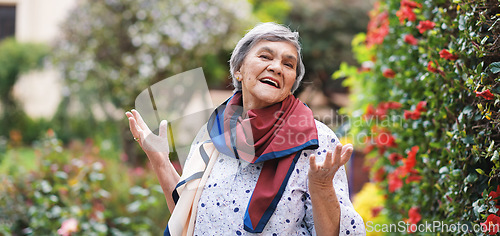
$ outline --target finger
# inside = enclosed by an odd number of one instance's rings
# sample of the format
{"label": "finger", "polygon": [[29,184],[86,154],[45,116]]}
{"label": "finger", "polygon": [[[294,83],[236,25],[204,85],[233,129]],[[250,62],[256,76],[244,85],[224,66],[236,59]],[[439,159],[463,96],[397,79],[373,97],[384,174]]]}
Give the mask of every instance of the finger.
{"label": "finger", "polygon": [[352,152],[353,147],[352,144],[345,144],[342,148],[342,156],[344,156],[345,152],[349,150],[350,148]]}
{"label": "finger", "polygon": [[309,159],[310,163],[310,169],[313,171],[317,171],[318,167],[316,164],[316,159],[314,154],[312,154]]}
{"label": "finger", "polygon": [[139,143],[141,147],[143,147],[143,143],[144,143],[146,137],[145,136],[144,132],[142,131],[138,131],[139,136],[138,136],[139,138],[138,143]]}
{"label": "finger", "polygon": [[352,145],[345,145],[343,149],[343,153],[341,159],[341,165],[342,165],[346,164],[349,160],[353,152],[353,150]]}
{"label": "finger", "polygon": [[333,165],[334,161],[333,158],[334,160],[333,155],[334,157],[334,152],[333,152],[330,150],[328,150],[325,159],[323,163],[323,167],[328,168],[329,168]]}
{"label": "finger", "polygon": [[132,113],[128,111],[124,114],[129,118],[133,117],[132,118],[134,117]]}
{"label": "finger", "polygon": [[168,134],[168,122],[166,120],[162,120],[160,123],[159,130],[159,136],[163,138],[166,138]]}
{"label": "finger", "polygon": [[342,145],[339,143],[338,142],[334,149],[333,157],[332,160],[333,158],[331,165],[329,162],[330,166],[338,163],[341,161]]}
{"label": "finger", "polygon": [[135,119],[131,117],[128,118],[129,122],[129,127],[131,132],[134,137],[135,138],[139,137],[138,129]]}
{"label": "finger", "polygon": [[132,114],[133,113],[135,120],[136,118],[137,123],[139,126],[141,128],[146,131],[150,131],[148,126],[147,125],[144,121],[142,117],[138,111],[134,109],[131,110]]}

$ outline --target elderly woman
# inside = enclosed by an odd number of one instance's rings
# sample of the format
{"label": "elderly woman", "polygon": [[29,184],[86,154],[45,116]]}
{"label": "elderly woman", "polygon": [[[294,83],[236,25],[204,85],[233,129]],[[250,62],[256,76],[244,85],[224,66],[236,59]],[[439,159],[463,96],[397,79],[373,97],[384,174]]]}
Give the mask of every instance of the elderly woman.
{"label": "elderly woman", "polygon": [[217,108],[193,141],[183,172],[182,177],[178,175],[168,157],[165,120],[160,125],[159,136],[153,135],[136,110],[127,113],[131,132],[148,156],[164,192],[171,215],[164,235],[251,235],[258,232],[264,235],[343,235],[364,234],[364,224],[350,202],[344,165],[354,150],[350,144],[342,146],[333,132],[325,125],[314,119],[311,110],[291,94],[299,87],[304,74],[304,66],[301,60],[301,50],[298,40],[298,34],[281,25],[270,23],[258,24],[237,43],[230,60],[230,68],[235,90],[234,95]]}

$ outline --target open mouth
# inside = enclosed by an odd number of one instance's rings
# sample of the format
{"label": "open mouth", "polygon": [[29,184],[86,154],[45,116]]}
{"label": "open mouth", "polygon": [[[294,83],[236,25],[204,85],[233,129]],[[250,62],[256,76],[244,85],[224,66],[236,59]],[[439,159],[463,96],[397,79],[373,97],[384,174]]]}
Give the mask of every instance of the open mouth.
{"label": "open mouth", "polygon": [[273,80],[266,78],[263,79],[259,81],[266,84],[267,84],[276,88],[279,88],[279,86],[277,82]]}

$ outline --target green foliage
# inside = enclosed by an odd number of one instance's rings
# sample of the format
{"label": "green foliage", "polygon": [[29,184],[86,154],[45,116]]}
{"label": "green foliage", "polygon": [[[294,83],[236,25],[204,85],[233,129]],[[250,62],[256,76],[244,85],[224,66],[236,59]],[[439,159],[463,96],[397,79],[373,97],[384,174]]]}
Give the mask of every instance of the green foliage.
{"label": "green foliage", "polygon": [[21,43],[12,38],[8,38],[0,41],[0,104],[3,110],[1,113],[0,126],[0,136],[8,136],[9,131],[14,130],[26,130],[30,133],[22,137],[27,141],[33,141],[38,134],[36,130],[24,129],[27,127],[32,128],[35,122],[28,117],[13,98],[12,89],[21,74],[41,66],[44,58],[48,53],[48,48],[46,45],[30,43]]}
{"label": "green foliage", "polygon": [[[77,120],[88,120],[90,124],[95,123],[96,117],[93,113],[94,106],[107,107],[111,106],[124,111],[134,108],[136,96],[149,86],[176,74],[198,67],[203,67],[209,84],[217,84],[228,79],[226,63],[228,58],[222,58],[218,55],[221,51],[226,56],[226,49],[235,45],[247,23],[247,19],[251,16],[251,7],[245,0],[231,1],[217,1],[135,0],[113,0],[107,1],[91,0],[80,2],[62,26],[63,39],[57,43],[54,53],[54,60],[62,69],[67,91],[55,119],[63,126],[70,126],[67,111],[70,104],[76,100],[82,107],[76,116]],[[128,128],[128,122],[123,115],[123,120],[115,123],[122,134],[124,148],[132,165],[140,161]],[[110,121],[114,116],[106,109],[102,109]]]}
{"label": "green foliage", "polygon": [[[370,4],[365,2],[332,0],[319,0],[315,1],[301,0],[292,0],[292,9],[285,23],[300,33],[302,47],[303,60],[306,70],[304,81],[312,81],[321,87],[333,72],[338,69],[342,61],[350,63],[355,63],[351,50],[350,42],[356,34],[365,30],[368,19],[366,13],[370,8]],[[331,90],[338,90],[342,84],[334,82],[334,86]],[[322,86],[323,90],[327,86]]]}
{"label": "green foliage", "polygon": [[4,104],[6,98],[7,100],[13,86],[22,72],[23,73],[40,66],[43,58],[48,52],[47,46],[38,44],[28,43],[20,43],[12,38],[8,38],[0,41],[0,95]]}
{"label": "green foliage", "polygon": [[[86,108],[109,100],[115,107],[128,110],[134,107],[135,97],[148,86],[173,75],[201,66],[206,70],[213,70],[205,67],[206,55],[214,55],[223,49],[234,45],[251,10],[246,2],[214,1],[188,1],[129,0],[101,1],[94,0],[82,2],[76,7],[62,26],[64,39],[57,44],[54,58],[64,71],[64,76],[71,94],[79,98]],[[215,68],[209,75],[221,76],[220,72]],[[214,81],[227,79],[227,75],[220,78],[206,78]],[[219,63],[213,63],[209,65],[218,67]]]}
{"label": "green foliage", "polygon": [[288,0],[248,0],[253,6],[253,14],[262,22],[270,22],[283,23],[287,18],[292,7]]}
{"label": "green foliage", "polygon": [[[387,193],[386,207],[392,220],[398,221],[409,218],[409,209],[417,206],[423,219],[419,222],[430,221],[465,222],[472,225],[484,222],[490,214],[498,214],[494,197],[500,181],[500,164],[499,160],[500,142],[500,82],[498,78],[500,51],[499,2],[493,0],[471,1],[416,1],[414,6],[405,9],[409,1],[390,0],[378,3],[372,12],[367,34],[353,40],[353,50],[362,66],[358,68],[345,65],[333,77],[350,76],[344,83],[351,88],[353,105],[343,111],[352,117],[350,134],[357,145],[365,145],[374,179]],[[419,30],[418,25],[427,20],[436,25],[427,30]],[[410,36],[418,41],[412,41]]]}
{"label": "green foliage", "polygon": [[36,158],[32,159],[25,155],[16,158],[27,158],[34,162],[34,168],[30,170],[24,169],[16,162],[11,164],[5,163],[1,169],[8,169],[0,175],[0,234],[11,235],[54,235],[64,221],[70,219],[76,219],[78,223],[77,235],[158,235],[162,233],[169,215],[161,188],[152,182],[155,178],[141,168],[130,169],[125,165],[115,160],[104,160],[98,157],[99,149],[89,140],[84,144],[74,142],[69,150],[64,150],[52,131],[48,131],[45,138],[36,144]]}

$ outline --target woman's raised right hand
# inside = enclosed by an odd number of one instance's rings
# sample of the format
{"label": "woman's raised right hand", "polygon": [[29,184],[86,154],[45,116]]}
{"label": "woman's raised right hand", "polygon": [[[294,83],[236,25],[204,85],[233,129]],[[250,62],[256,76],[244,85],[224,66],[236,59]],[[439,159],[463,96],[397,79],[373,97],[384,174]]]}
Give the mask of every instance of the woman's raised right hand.
{"label": "woman's raised right hand", "polygon": [[142,118],[137,110],[134,109],[129,112],[125,113],[128,118],[129,122],[129,127],[134,138],[137,141],[152,163],[154,165],[160,165],[165,164],[165,161],[169,161],[169,145],[167,136],[168,132],[168,124],[166,120],[162,120],[159,126],[159,135],[154,134],[149,128]]}

